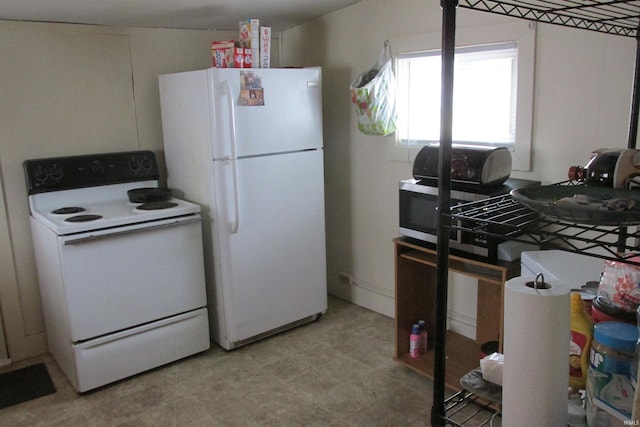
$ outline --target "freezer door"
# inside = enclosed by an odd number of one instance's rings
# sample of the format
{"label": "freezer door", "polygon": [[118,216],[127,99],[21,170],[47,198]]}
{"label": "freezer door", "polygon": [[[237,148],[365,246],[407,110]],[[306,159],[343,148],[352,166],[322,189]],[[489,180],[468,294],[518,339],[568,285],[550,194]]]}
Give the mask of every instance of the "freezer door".
{"label": "freezer door", "polygon": [[[226,324],[226,340],[233,343],[244,340],[326,310],[327,302],[324,209],[323,157],[322,150],[237,160],[239,195],[237,208],[234,202],[230,162],[215,162],[216,184],[224,190],[218,192],[218,209],[217,227],[220,267],[216,273],[216,286],[222,286]],[[236,233],[232,233],[236,207],[239,211]]]}
{"label": "freezer door", "polygon": [[[317,68],[307,69],[264,69],[248,70],[226,69],[210,69],[211,94],[215,107],[215,127],[213,131],[213,157],[219,159],[232,155],[231,142],[236,140],[236,157],[243,157],[274,153],[289,152],[322,147],[321,69]],[[241,73],[253,73],[253,78],[260,82],[264,98],[264,105],[243,105],[240,91]]]}

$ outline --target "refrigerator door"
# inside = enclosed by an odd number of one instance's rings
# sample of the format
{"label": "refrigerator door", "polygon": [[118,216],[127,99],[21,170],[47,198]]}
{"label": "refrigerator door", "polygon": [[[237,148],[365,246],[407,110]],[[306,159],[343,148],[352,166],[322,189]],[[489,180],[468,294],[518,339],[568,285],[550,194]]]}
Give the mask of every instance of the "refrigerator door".
{"label": "refrigerator door", "polygon": [[[232,161],[214,161],[217,204],[218,208],[215,221],[220,268],[216,272],[216,285],[222,285],[226,328],[226,336],[220,339],[233,343],[241,341],[299,320],[325,311],[327,306],[324,209],[323,154],[321,149],[263,157],[255,157],[237,160],[238,184],[237,205],[233,192]],[[234,234],[234,222],[238,229]]]}
{"label": "refrigerator door", "polygon": [[[254,70],[220,69],[208,69],[211,94],[214,106],[213,157],[217,159],[232,157],[231,144],[232,139],[236,141],[236,154],[238,158],[268,154],[289,152],[322,147],[321,72],[320,68],[293,69],[258,69]],[[263,91],[264,105],[243,106],[240,91],[241,73],[253,73],[253,78],[259,81]]]}

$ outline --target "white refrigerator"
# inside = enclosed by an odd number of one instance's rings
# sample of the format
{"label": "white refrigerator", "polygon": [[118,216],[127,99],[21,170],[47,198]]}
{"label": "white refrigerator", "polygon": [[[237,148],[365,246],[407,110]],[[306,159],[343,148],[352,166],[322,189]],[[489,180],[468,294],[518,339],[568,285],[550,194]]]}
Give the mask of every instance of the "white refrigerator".
{"label": "white refrigerator", "polygon": [[322,116],[321,95],[321,70],[317,68],[293,69],[211,69],[159,76],[163,133],[168,185],[177,196],[201,205],[203,217],[206,273],[210,319],[211,339],[226,349],[232,349],[275,333],[316,319],[327,307]]}

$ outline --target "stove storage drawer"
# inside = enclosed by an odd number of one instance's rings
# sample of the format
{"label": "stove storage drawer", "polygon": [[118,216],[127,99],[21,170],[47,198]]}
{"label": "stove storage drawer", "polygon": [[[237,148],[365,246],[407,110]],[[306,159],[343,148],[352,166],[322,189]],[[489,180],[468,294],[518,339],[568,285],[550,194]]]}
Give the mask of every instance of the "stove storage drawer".
{"label": "stove storage drawer", "polygon": [[76,389],[81,392],[98,387],[206,350],[210,347],[208,324],[208,315],[205,307],[197,310],[85,342],[73,345],[73,352],[77,367]]}

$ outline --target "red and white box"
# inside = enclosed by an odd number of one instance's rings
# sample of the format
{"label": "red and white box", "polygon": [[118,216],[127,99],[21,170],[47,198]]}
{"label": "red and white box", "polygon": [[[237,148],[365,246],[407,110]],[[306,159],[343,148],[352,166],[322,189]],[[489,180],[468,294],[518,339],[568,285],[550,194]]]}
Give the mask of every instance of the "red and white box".
{"label": "red and white box", "polygon": [[271,27],[264,27],[260,27],[260,65],[259,63],[260,68],[270,68],[271,39]]}
{"label": "red and white box", "polygon": [[214,41],[211,48],[212,52],[213,67],[218,68],[234,68],[234,50],[235,42],[232,40],[225,41]]}
{"label": "red and white box", "polygon": [[252,68],[252,49],[238,47],[233,48],[234,68]]}

